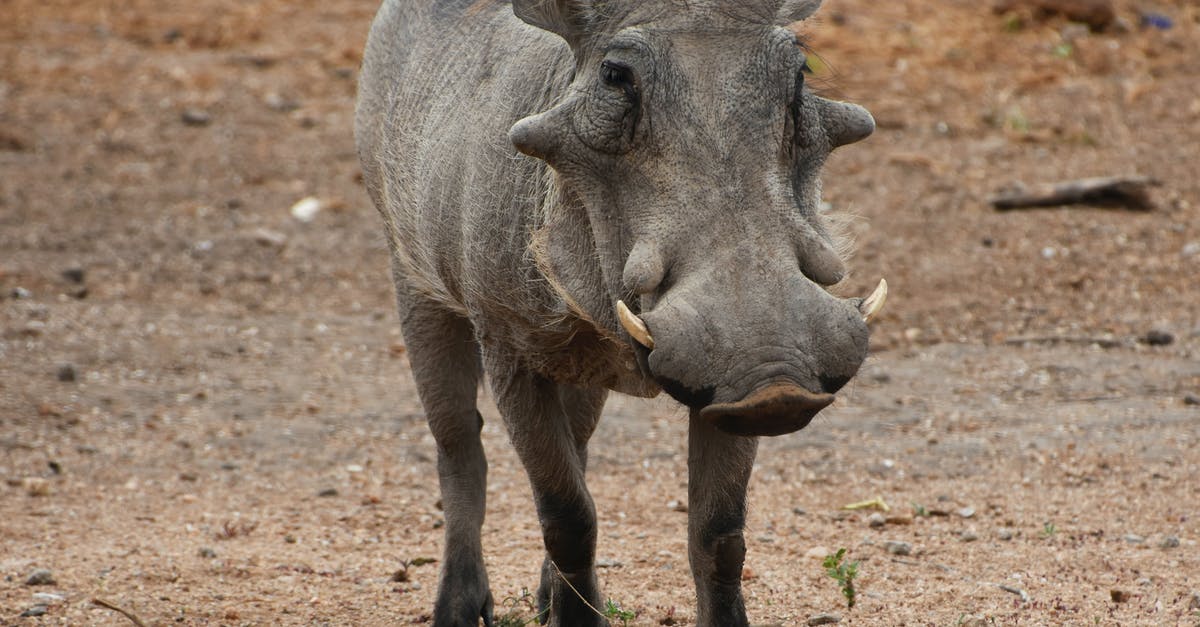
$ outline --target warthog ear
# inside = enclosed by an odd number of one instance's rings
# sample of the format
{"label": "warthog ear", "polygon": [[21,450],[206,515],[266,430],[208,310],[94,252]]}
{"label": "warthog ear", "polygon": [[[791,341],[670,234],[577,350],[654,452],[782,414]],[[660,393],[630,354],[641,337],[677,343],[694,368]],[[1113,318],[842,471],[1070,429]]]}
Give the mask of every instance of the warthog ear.
{"label": "warthog ear", "polygon": [[583,19],[589,4],[582,0],[512,0],[513,13],[524,22],[559,35],[574,47],[583,32]]}
{"label": "warthog ear", "polygon": [[782,0],[779,4],[779,8],[777,14],[782,22],[788,24],[806,19],[816,12],[821,5],[823,0]]}

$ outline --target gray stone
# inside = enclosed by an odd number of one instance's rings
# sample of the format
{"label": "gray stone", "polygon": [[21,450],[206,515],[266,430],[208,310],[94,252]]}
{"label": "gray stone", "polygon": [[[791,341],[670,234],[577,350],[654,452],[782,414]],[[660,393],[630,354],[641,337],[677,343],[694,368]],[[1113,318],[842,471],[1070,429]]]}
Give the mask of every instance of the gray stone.
{"label": "gray stone", "polygon": [[834,614],[823,613],[811,616],[806,623],[809,627],[824,625],[835,624],[840,623],[841,617]]}
{"label": "gray stone", "polygon": [[911,555],[913,547],[910,543],[899,541],[889,541],[885,543],[885,549],[889,554],[901,556],[906,556]]}
{"label": "gray stone", "polygon": [[33,571],[24,584],[28,586],[53,585],[57,583],[51,570],[46,569],[38,569]]}

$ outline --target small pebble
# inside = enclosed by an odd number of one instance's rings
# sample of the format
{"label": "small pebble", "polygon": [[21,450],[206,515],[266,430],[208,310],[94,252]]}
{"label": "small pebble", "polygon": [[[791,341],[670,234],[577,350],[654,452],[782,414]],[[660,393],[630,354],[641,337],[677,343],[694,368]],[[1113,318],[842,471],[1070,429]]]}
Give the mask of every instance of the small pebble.
{"label": "small pebble", "polygon": [[1179,538],[1175,536],[1167,536],[1159,543],[1159,547],[1163,549],[1171,549],[1179,547],[1181,543]]}
{"label": "small pebble", "polygon": [[898,541],[889,541],[885,543],[885,549],[889,554],[901,556],[907,556],[912,554],[912,546],[910,543]]}
{"label": "small pebble", "polygon": [[32,293],[28,290],[19,286],[14,288],[11,292],[12,297],[16,299],[28,299],[32,297]]}
{"label": "small pebble", "polygon": [[596,561],[596,568],[619,568],[623,566],[623,563],[616,559],[612,558],[603,558]]}
{"label": "small pebble", "polygon": [[1172,344],[1175,340],[1174,334],[1164,331],[1155,329],[1147,332],[1141,339],[1142,342],[1150,346],[1167,346]]}
{"label": "small pebble", "polygon": [[1005,541],[1009,541],[1013,539],[1014,533],[1012,529],[1008,528],[1001,528],[997,530],[997,536],[999,540]]}
{"label": "small pebble", "polygon": [[796,515],[801,516],[807,515],[807,511],[800,507],[794,507],[791,512]]}
{"label": "small pebble", "polygon": [[960,532],[960,540],[964,542],[973,542],[979,539],[978,533],[973,529],[968,529]]}
{"label": "small pebble", "polygon": [[25,477],[21,482],[28,495],[34,497],[48,496],[51,492],[51,485],[49,481],[43,478],[37,477]]}
{"label": "small pebble", "polygon": [[32,595],[34,601],[47,605],[61,602],[65,600],[64,596],[58,594],[41,592],[37,592]]}
{"label": "small pebble", "polygon": [[1188,607],[1189,611],[1200,611],[1200,593],[1192,593],[1192,595]]}
{"label": "small pebble", "polygon": [[74,283],[80,284],[84,283],[86,276],[85,270],[80,267],[71,267],[62,271],[61,276],[65,279]]}
{"label": "small pebble", "polygon": [[972,518],[976,513],[974,508],[969,507],[965,507],[958,510],[957,513],[960,517],[965,518]]}
{"label": "small pebble", "polygon": [[815,546],[804,553],[805,557],[810,558],[823,559],[833,553],[828,548],[821,546]]}
{"label": "small pebble", "polygon": [[840,623],[841,619],[839,615],[823,613],[812,616],[808,619],[806,624],[811,627]]}
{"label": "small pebble", "polygon": [[1136,534],[1126,534],[1123,538],[1127,543],[1134,544],[1142,544],[1146,541],[1144,537]]}
{"label": "small pebble", "polygon": [[677,500],[672,500],[667,503],[667,508],[672,511],[679,512],[687,512],[688,508],[687,504],[681,501]]}
{"label": "small pebble", "polygon": [[291,207],[290,212],[293,217],[298,220],[305,223],[312,222],[323,208],[323,203],[317,198],[309,196],[298,201]]}
{"label": "small pebble", "polygon": [[289,534],[285,534],[284,539],[285,543],[291,544],[295,544],[297,542],[297,538],[293,535]]}
{"label": "small pebble", "polygon": [[1200,406],[1200,395],[1194,394],[1189,393],[1184,396],[1183,401],[1185,405],[1192,406]]}
{"label": "small pebble", "polygon": [[193,108],[187,108],[181,114],[181,121],[185,124],[191,126],[207,126],[211,121],[211,116],[208,112],[201,109]]}
{"label": "small pebble", "polygon": [[1118,589],[1110,589],[1110,597],[1113,602],[1118,603],[1124,603],[1128,601],[1131,596],[1129,592]]}
{"label": "small pebble", "polygon": [[73,365],[69,364],[64,364],[59,367],[56,373],[58,381],[63,382],[74,382],[77,378],[77,374]]}
{"label": "small pebble", "polygon": [[45,615],[48,610],[47,606],[39,604],[40,605],[35,605],[27,609],[20,614],[20,617],[36,617]]}
{"label": "small pebble", "polygon": [[327,488],[320,490],[317,494],[318,497],[334,497],[338,496],[339,492],[336,488]]}
{"label": "small pebble", "polygon": [[25,583],[26,586],[54,585],[57,583],[51,570],[45,569],[37,569],[31,573]]}
{"label": "small pebble", "polygon": [[211,559],[217,557],[217,553],[213,549],[209,547],[201,547],[198,552],[199,557],[204,558]]}
{"label": "small pebble", "polygon": [[877,512],[870,515],[867,520],[868,523],[871,528],[880,528],[884,526],[887,522],[885,517]]}

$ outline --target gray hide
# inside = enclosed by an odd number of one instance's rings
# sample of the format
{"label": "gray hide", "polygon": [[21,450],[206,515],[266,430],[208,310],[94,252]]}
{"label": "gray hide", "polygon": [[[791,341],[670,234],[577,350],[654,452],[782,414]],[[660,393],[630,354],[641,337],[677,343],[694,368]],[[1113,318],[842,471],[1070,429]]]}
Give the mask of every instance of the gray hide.
{"label": "gray hide", "polygon": [[[745,490],[759,437],[802,429],[856,371],[867,353],[868,332],[857,299],[836,299],[824,289],[845,275],[834,236],[818,211],[820,167],[831,149],[869,136],[874,122],[861,107],[821,99],[803,86],[803,50],[789,25],[814,13],[820,0],[658,0],[385,1],[372,27],[362,69],[355,133],[366,184],[386,227],[402,325],[418,390],[438,447],[438,467],[446,520],[446,544],[434,614],[434,625],[491,625],[492,604],[479,535],[485,509],[486,463],[479,436],[476,388],[486,372],[511,438],[530,479],[547,550],[538,595],[543,619],[556,626],[603,625],[595,571],[596,512],[584,480],[588,442],[609,390],[650,397],[663,389],[689,408],[689,557],[697,589],[699,626],[747,624],[739,583],[744,556]],[[617,301],[630,305],[626,319],[617,315]]]}

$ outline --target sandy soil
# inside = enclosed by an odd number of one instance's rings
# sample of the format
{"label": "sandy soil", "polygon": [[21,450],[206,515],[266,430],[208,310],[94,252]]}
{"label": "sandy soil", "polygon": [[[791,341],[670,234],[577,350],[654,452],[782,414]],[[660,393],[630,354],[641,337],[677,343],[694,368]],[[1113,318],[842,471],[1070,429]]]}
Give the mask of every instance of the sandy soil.
{"label": "sandy soil", "polygon": [[[6,625],[123,625],[129,620],[91,602],[101,598],[155,625],[372,625],[428,622],[436,580],[441,538],[433,454],[399,339],[378,223],[358,180],[350,127],[359,53],[375,3],[365,0],[152,2],[7,0],[0,9],[0,479],[0,622]],[[828,92],[865,104],[880,120],[876,137],[835,157],[825,177],[829,202],[854,214],[859,250],[846,291],[863,292],[885,275],[894,288],[869,364],[836,405],[803,432],[765,442],[752,485],[745,591],[756,621],[796,626],[819,612],[838,614],[844,624],[1200,625],[1200,312],[1195,280],[1200,272],[1200,9],[1192,0],[1117,3],[1125,27],[1096,34],[1055,17],[995,16],[985,2],[831,0],[810,41],[827,64],[819,78]],[[668,402],[615,398],[593,443],[591,481],[601,520],[600,571],[605,593],[636,616],[631,625],[690,624],[694,614],[685,540],[685,416]],[[540,538],[523,474],[489,405],[485,438],[491,463],[485,543],[492,586],[503,613],[528,619],[521,592],[536,585]],[[1162,180],[1148,213],[1089,207],[999,213],[986,200],[1005,184],[1136,173]],[[819,562],[840,547],[860,563],[857,606],[850,610]],[[879,496],[893,508],[881,528],[842,505]],[[310,223],[293,218],[288,208],[311,195],[324,207]],[[1160,11],[1174,22],[1169,30],[1139,27],[1139,9]],[[40,568],[54,583],[26,585]]]}

